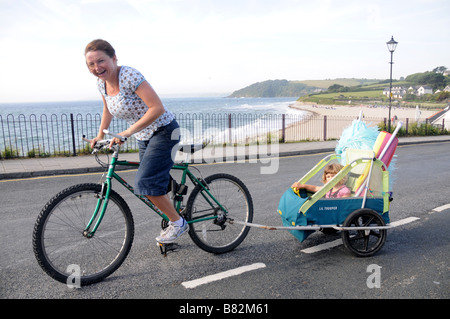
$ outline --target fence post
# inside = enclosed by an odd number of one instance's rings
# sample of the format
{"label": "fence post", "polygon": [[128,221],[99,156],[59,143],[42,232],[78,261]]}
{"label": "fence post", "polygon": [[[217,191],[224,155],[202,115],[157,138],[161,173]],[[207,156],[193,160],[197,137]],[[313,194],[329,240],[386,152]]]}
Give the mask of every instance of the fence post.
{"label": "fence post", "polygon": [[229,138],[229,143],[232,144],[232,131],[231,133],[232,125],[232,119],[231,114],[228,114],[228,122]]}
{"label": "fence post", "polygon": [[445,119],[443,116],[442,123],[442,131],[441,129],[443,135],[444,131],[445,123]]}
{"label": "fence post", "polygon": [[75,140],[74,123],[73,113],[70,113],[71,128],[72,134],[72,140],[73,152],[73,156],[77,156],[76,151]]}
{"label": "fence post", "polygon": [[283,112],[282,117],[282,136],[281,143],[285,143],[285,115]]}
{"label": "fence post", "polygon": [[327,117],[325,114],[324,119],[324,128],[323,126],[324,134],[324,141],[328,140],[327,139]]}
{"label": "fence post", "polygon": [[407,137],[408,133],[409,123],[409,118],[406,118],[405,134]]}

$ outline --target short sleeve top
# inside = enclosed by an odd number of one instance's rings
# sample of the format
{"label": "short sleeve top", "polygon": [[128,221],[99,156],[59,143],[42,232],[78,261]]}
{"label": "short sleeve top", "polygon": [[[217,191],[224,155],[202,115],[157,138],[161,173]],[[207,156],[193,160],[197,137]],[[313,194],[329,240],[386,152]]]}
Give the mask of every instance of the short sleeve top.
{"label": "short sleeve top", "polygon": [[[98,79],[97,82],[97,86],[106,101],[109,112],[115,117],[124,120],[130,125],[135,123],[148,111],[148,107],[140,97],[135,93],[140,84],[146,80],[140,72],[133,68],[126,66],[121,66],[119,73],[119,93],[114,96],[109,96],[106,92],[105,81]],[[148,140],[158,128],[169,124],[174,119],[174,115],[164,107],[165,108],[165,112],[146,128],[134,134],[137,140]]]}
{"label": "short sleeve top", "polygon": [[334,198],[347,197],[351,195],[351,191],[346,185],[342,185],[337,191],[333,193],[332,190],[326,193],[325,198]]}

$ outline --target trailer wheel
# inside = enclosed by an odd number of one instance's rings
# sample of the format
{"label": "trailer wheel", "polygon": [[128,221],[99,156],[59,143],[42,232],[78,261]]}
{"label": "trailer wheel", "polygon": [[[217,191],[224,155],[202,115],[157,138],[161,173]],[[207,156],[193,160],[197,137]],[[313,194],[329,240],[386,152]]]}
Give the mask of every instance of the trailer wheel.
{"label": "trailer wheel", "polygon": [[[387,233],[386,229],[380,229],[360,230],[354,229],[356,230],[344,230],[342,233],[343,244],[350,252],[359,257],[369,257],[376,253],[381,249],[385,242]],[[364,208],[353,211],[346,219],[343,225],[345,227],[374,227],[385,226],[385,223],[381,215],[373,210]]]}

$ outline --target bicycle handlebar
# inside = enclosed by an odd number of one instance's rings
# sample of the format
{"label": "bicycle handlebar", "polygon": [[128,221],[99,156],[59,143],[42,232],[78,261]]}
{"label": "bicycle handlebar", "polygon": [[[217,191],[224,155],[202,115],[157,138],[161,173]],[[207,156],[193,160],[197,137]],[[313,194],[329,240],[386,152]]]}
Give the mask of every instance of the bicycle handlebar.
{"label": "bicycle handlebar", "polygon": [[[191,154],[204,148],[209,144],[209,140],[207,140],[200,144],[179,144],[177,150],[186,153],[191,153]],[[110,145],[111,141],[110,139],[105,139],[107,140],[98,140],[94,146],[94,152],[101,149],[106,146]],[[118,138],[123,142],[127,141],[127,138],[119,135],[110,131],[104,128],[103,133]],[[87,139],[85,135],[83,135],[82,139],[86,142],[91,143],[91,140]]]}
{"label": "bicycle handlebar", "polygon": [[103,132],[108,135],[110,135],[114,137],[118,138],[123,142],[127,141],[127,138],[119,135],[115,133],[108,131],[110,130],[104,129]]}
{"label": "bicycle handlebar", "polygon": [[[100,150],[104,148],[109,146],[111,143],[111,139],[105,139],[101,140],[98,140],[93,147],[93,151],[92,154],[94,154],[98,152]],[[103,132],[108,135],[118,138],[123,142],[127,141],[127,138],[119,135],[115,133],[110,132],[110,131],[105,129]],[[92,140],[87,139],[85,135],[83,135],[82,140],[90,144],[91,144]],[[114,147],[119,144],[116,144],[112,147]]]}
{"label": "bicycle handlebar", "polygon": [[[112,141],[107,139],[105,140],[100,140],[96,142],[93,148],[93,154],[105,147],[109,146],[111,142]],[[91,140],[87,139],[85,135],[83,135],[82,140],[90,144],[91,142]]]}
{"label": "bicycle handlebar", "polygon": [[[100,140],[96,142],[93,148],[94,148],[94,152],[103,148],[110,145],[111,141],[110,139],[103,139],[105,140]],[[108,135],[118,138],[123,142],[127,141],[127,138],[119,135],[108,130],[104,129],[103,132]],[[82,140],[88,143],[91,143],[91,140],[87,139],[85,135],[83,135],[82,138]]]}

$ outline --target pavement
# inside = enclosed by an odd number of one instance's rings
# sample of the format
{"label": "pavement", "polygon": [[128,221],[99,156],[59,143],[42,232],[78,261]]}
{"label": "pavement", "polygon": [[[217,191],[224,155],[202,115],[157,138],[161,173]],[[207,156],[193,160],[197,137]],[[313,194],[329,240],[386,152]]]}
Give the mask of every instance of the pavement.
{"label": "pavement", "polygon": [[[309,154],[314,154],[334,151],[338,141],[332,141],[289,143],[266,145],[259,145],[230,147],[208,147],[191,155],[189,161],[191,163],[199,163],[232,162],[240,160],[255,160],[273,157],[280,157]],[[4,180],[68,174],[78,174],[94,172],[100,172],[105,170],[95,160],[94,156],[90,155],[85,156],[63,157],[37,158],[15,159],[0,160],[0,180]],[[427,143],[446,142],[450,142],[450,135],[445,135],[441,136],[413,137],[407,137],[399,138],[399,145],[407,145]],[[133,161],[138,161],[138,153],[119,153],[119,159]],[[175,163],[186,159],[186,154],[177,151]],[[102,160],[107,161],[107,155],[102,155]]]}

